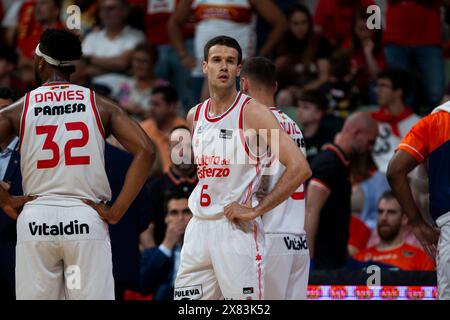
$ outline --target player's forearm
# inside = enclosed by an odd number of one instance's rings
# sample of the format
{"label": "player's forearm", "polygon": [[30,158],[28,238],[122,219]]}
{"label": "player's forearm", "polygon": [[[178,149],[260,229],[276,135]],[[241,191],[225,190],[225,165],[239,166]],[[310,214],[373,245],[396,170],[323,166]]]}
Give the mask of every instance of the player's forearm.
{"label": "player's forearm", "polygon": [[149,148],[142,149],[134,155],[134,158],[127,172],[124,184],[119,195],[111,208],[113,211],[117,221],[123,216],[139,193],[149,176],[150,171],[153,165],[154,159],[154,152]]}
{"label": "player's forearm", "polygon": [[258,206],[254,208],[257,215],[260,216],[276,207],[294,193],[298,189],[300,185],[308,179],[311,175],[311,171],[309,166],[303,167],[297,164],[289,165],[277,183],[272,191],[266,196],[262,199]]}
{"label": "player's forearm", "polygon": [[423,218],[418,209],[414,200],[411,189],[409,185],[407,176],[407,172],[401,171],[397,171],[389,170],[387,175],[389,183],[391,187],[393,192],[402,208],[403,212],[407,215],[409,224],[413,225],[420,222],[423,222]]}
{"label": "player's forearm", "polygon": [[175,48],[177,53],[180,57],[180,58],[184,58],[188,53],[188,52],[184,45],[184,41],[182,33],[182,27],[180,23],[174,19],[170,19],[168,23],[168,31],[170,39],[172,44]]}
{"label": "player's forearm", "polygon": [[287,28],[287,23],[283,19],[279,24],[273,25],[272,31],[270,32],[266,41],[260,51],[260,55],[265,56],[269,55],[278,43],[285,32]]}
{"label": "player's forearm", "polygon": [[11,201],[10,202],[11,197],[9,193],[0,185],[0,207],[2,207],[6,205],[9,205]]}

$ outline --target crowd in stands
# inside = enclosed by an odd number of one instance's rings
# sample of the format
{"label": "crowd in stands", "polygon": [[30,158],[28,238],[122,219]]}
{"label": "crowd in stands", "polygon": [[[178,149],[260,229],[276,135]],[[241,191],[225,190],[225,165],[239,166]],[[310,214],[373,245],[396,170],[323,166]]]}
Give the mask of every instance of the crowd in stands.
{"label": "crowd in stands", "polygon": [[[400,140],[416,122],[450,97],[446,60],[450,55],[450,0],[444,0],[206,0],[16,0],[0,2],[1,33],[0,38],[0,107],[6,106],[35,87],[33,65],[34,52],[43,31],[48,28],[68,28],[76,19],[73,5],[78,6],[80,25],[74,30],[82,39],[83,58],[78,63],[71,82],[91,88],[115,101],[140,125],[156,145],[157,159],[148,183],[120,223],[110,227],[117,299],[170,299],[185,228],[191,216],[186,202],[197,182],[195,165],[174,164],[170,156],[176,143],[190,144],[186,136],[189,132],[184,119],[189,109],[209,96],[201,70],[204,44],[212,37],[223,34],[235,37],[243,48],[244,58],[259,55],[269,57],[277,67],[278,86],[276,101],[278,107],[297,121],[304,134],[308,161],[312,167],[317,197],[326,195],[321,208],[314,208],[322,219],[310,240],[315,244],[312,269],[362,268],[370,263],[401,270],[434,270],[434,262],[425,256],[420,244],[409,229],[406,218],[387,184],[386,169]],[[0,296],[10,297],[14,281],[11,246],[15,240],[15,224],[0,214]],[[109,137],[106,153],[107,170],[114,196],[120,190],[130,159],[113,137]],[[424,214],[428,212],[427,170],[423,167],[410,173],[415,199]],[[363,110],[378,127],[378,134],[372,140],[370,130],[351,125],[351,117]],[[0,141],[0,183],[11,184],[1,161],[10,154],[9,142]],[[342,161],[330,169],[326,152],[339,154]],[[327,246],[337,238],[344,245],[335,249]],[[367,22],[380,20],[380,25]],[[366,10],[376,4],[376,10]]]}

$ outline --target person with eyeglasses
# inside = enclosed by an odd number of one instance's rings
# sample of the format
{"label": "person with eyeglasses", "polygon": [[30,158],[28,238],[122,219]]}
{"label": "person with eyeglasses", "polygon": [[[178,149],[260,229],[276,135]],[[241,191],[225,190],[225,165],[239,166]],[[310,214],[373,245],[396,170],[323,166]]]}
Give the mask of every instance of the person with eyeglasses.
{"label": "person with eyeglasses", "polygon": [[188,199],[184,193],[174,193],[167,196],[165,221],[166,225],[166,230],[164,240],[159,246],[147,249],[142,252],[140,276],[141,278],[141,292],[145,294],[152,294],[154,300],[173,300],[174,284],[175,279],[180,263],[180,254],[183,243],[184,234],[188,223],[192,217],[192,213],[188,206]]}

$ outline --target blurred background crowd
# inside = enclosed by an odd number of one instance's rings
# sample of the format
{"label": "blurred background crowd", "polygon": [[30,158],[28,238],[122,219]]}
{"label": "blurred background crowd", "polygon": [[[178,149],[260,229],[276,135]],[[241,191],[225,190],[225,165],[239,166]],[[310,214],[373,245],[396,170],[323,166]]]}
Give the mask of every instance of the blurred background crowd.
{"label": "blurred background crowd", "polygon": [[[375,263],[387,269],[414,270],[435,270],[434,262],[427,257],[407,225],[407,221],[386,180],[387,165],[401,139],[419,119],[450,98],[450,0],[128,0],[2,0],[0,4],[1,29],[0,46],[0,107],[4,107],[34,88],[33,56],[41,34],[47,28],[64,28],[80,22],[77,32],[82,39],[83,55],[71,82],[89,87],[115,101],[135,119],[154,142],[157,150],[157,160],[148,183],[120,223],[110,227],[117,299],[134,299],[138,298],[171,299],[185,227],[191,216],[186,200],[198,181],[195,166],[171,163],[170,150],[188,130],[184,118],[188,110],[209,96],[201,70],[204,44],[212,37],[223,34],[236,38],[243,49],[244,57],[266,56],[276,64],[278,76],[277,106],[299,123],[304,135],[308,160],[314,169],[321,166],[317,158],[324,146],[334,141],[350,113],[361,110],[369,112],[379,125],[379,134],[373,145],[344,161],[349,169],[351,192],[339,191],[339,177],[324,177],[324,184],[335,197],[329,197],[330,204],[322,208],[321,217],[316,243],[328,243],[330,248],[315,248],[312,269],[356,269]],[[0,295],[14,298],[14,263],[15,223],[5,215],[0,215]],[[0,141],[0,178],[4,187],[16,194],[21,193],[16,140]],[[106,151],[107,170],[114,196],[120,191],[131,158],[111,136]],[[415,199],[424,214],[428,213],[428,190],[426,170],[423,166],[411,174]],[[346,243],[345,248],[329,249],[338,242]],[[326,256],[336,249],[340,254]],[[334,220],[340,223],[329,230]]]}

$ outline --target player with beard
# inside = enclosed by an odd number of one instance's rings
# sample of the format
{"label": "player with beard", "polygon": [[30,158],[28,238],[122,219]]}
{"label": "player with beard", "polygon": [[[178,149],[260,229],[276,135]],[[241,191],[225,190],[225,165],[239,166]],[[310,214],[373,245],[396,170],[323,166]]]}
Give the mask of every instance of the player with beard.
{"label": "player with beard", "polygon": [[435,263],[427,256],[425,252],[404,242],[405,235],[404,228],[407,223],[407,217],[403,212],[398,201],[394,196],[391,191],[386,191],[381,197],[378,205],[377,228],[380,240],[378,244],[359,252],[353,256],[354,259],[362,262],[381,263],[381,264],[396,267],[402,270],[412,271],[421,270],[435,270]]}

